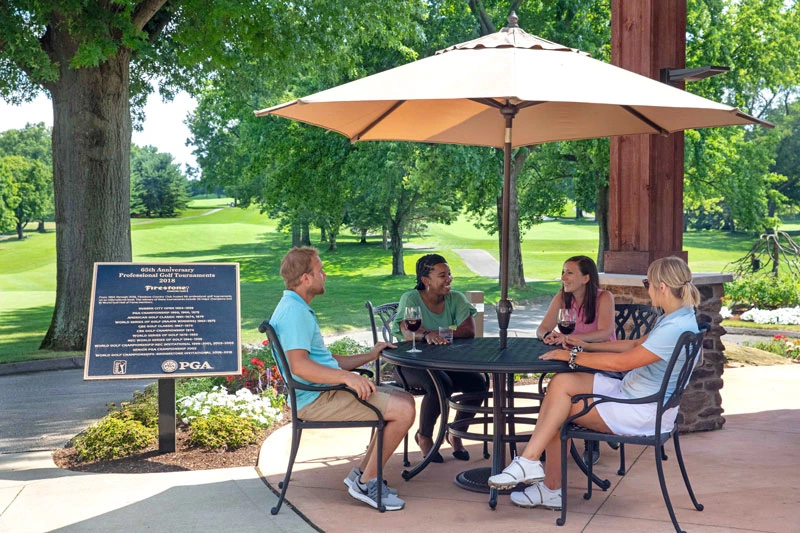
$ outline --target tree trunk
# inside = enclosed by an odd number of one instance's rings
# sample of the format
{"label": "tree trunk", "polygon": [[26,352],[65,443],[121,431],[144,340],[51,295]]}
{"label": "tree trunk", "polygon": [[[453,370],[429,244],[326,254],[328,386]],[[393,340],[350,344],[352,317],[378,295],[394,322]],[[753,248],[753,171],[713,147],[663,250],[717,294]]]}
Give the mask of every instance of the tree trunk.
{"label": "tree trunk", "polygon": [[388,229],[386,225],[385,225],[383,226],[382,227],[382,246],[383,250],[388,250],[389,248],[389,234]]}
{"label": "tree trunk", "polygon": [[337,250],[337,232],[331,231],[329,232],[328,233],[328,252],[336,252]]}
{"label": "tree trunk", "polygon": [[128,262],[132,259],[130,229],[130,164],[131,120],[129,104],[129,52],[123,49],[115,56],[94,68],[69,69],[69,55],[77,44],[69,42],[69,36],[56,29],[51,38],[57,43],[52,50],[60,67],[60,76],[57,82],[47,85],[53,101],[54,117],[52,134],[57,266],[56,301],[52,321],[40,349],[61,350],[85,350],[94,262]]}
{"label": "tree trunk", "polygon": [[366,229],[362,229],[361,232],[360,244],[366,244],[367,242],[367,238],[366,240],[367,235],[367,231]]}
{"label": "tree trunk", "polygon": [[598,185],[597,189],[596,210],[596,220],[598,224],[598,248],[597,263],[598,271],[604,272],[604,254],[609,248],[609,187],[607,182],[603,185]]}
{"label": "tree trunk", "polygon": [[321,227],[320,230],[320,242],[323,243],[327,241],[328,239],[326,229],[323,227]]}
{"label": "tree trunk", "polygon": [[392,276],[405,276],[403,254],[402,233],[401,224],[391,220],[390,229],[392,257]]}
{"label": "tree trunk", "polygon": [[291,225],[292,237],[292,247],[298,247],[302,245],[300,224],[296,222]]}
{"label": "tree trunk", "polygon": [[38,222],[37,231],[39,233],[46,233],[45,223],[44,221],[40,221]]}
{"label": "tree trunk", "polygon": [[22,240],[24,237],[24,229],[25,225],[18,221],[16,224],[16,231],[18,238],[18,240]]}
{"label": "tree trunk", "polygon": [[311,246],[310,239],[310,233],[309,224],[306,222],[301,222],[301,245],[306,246]]}
{"label": "tree trunk", "polygon": [[577,220],[579,220],[583,218],[583,210],[580,208],[576,207],[576,211],[575,218]]}

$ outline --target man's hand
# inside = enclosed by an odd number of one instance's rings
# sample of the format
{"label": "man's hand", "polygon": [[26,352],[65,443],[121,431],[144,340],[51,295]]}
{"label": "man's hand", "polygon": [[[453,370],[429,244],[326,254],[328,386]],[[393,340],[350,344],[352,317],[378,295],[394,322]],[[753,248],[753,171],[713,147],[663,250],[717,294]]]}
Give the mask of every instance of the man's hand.
{"label": "man's hand", "polygon": [[368,353],[370,357],[370,361],[376,360],[380,355],[384,349],[393,349],[397,347],[397,346],[387,342],[377,342],[374,346]]}
{"label": "man's hand", "polygon": [[347,371],[343,381],[345,386],[355,391],[361,400],[367,400],[371,394],[376,391],[376,387],[373,381],[359,374],[348,372]]}

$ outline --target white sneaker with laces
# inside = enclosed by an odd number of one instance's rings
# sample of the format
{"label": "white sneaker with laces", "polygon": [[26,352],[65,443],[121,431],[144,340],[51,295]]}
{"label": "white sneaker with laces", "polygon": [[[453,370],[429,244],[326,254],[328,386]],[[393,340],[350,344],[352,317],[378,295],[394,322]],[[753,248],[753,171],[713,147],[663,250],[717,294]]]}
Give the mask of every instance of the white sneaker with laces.
{"label": "white sneaker with laces", "polygon": [[518,483],[532,484],[536,482],[544,480],[545,474],[540,461],[532,461],[516,456],[508,466],[500,473],[488,478],[488,485],[493,488],[500,489],[509,489],[515,487]]}
{"label": "white sneaker with laces", "polygon": [[526,508],[541,507],[554,510],[561,510],[562,503],[561,492],[560,488],[554,491],[546,487],[543,482],[538,482],[530,486],[526,487],[524,491],[511,492],[510,499],[515,505]]}

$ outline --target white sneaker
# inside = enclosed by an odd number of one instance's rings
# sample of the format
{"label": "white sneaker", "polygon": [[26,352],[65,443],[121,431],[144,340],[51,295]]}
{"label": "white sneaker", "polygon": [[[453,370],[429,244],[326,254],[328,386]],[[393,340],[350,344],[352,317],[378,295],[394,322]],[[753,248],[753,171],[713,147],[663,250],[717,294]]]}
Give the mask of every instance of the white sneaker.
{"label": "white sneaker", "polygon": [[[357,465],[356,467],[353,467],[348,475],[343,481],[345,485],[349,488],[356,480],[360,479],[362,472]],[[384,484],[384,490],[390,494],[397,496],[399,492],[397,489],[388,486],[387,482],[384,478],[383,482]]]}
{"label": "white sneaker", "polygon": [[544,480],[545,474],[540,461],[530,461],[517,455],[508,466],[500,473],[488,478],[488,485],[493,488],[500,489],[507,489],[514,488],[518,483],[532,484],[536,482]]}
{"label": "white sneaker", "polygon": [[556,510],[561,510],[562,502],[561,493],[560,489],[553,491],[548,488],[542,482],[538,482],[530,486],[526,487],[524,491],[511,492],[510,497],[511,501],[518,506],[527,508],[540,507]]}

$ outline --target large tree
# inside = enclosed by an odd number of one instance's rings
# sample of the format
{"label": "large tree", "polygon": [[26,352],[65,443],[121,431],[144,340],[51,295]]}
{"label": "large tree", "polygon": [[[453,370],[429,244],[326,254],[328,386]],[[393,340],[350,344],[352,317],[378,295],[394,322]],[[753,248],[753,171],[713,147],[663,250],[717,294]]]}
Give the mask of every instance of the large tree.
{"label": "large tree", "polygon": [[53,146],[57,263],[57,289],[53,319],[41,346],[48,349],[79,350],[85,346],[93,262],[132,260],[129,217],[131,110],[141,119],[141,105],[151,88],[150,80],[157,79],[163,94],[171,95],[179,88],[193,90],[203,81],[214,77],[235,76],[248,65],[241,65],[242,57],[268,57],[266,76],[298,71],[320,56],[330,65],[341,59],[327,52],[346,39],[392,39],[392,21],[401,20],[416,6],[409,2],[389,3],[372,0],[308,0],[268,2],[257,0],[234,2],[211,0],[131,0],[67,2],[51,0],[11,0],[0,3],[0,96],[13,102],[29,99],[44,89],[52,99],[54,111]]}

